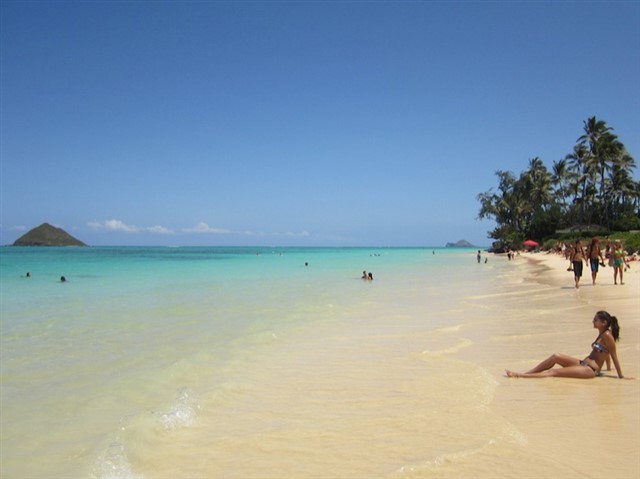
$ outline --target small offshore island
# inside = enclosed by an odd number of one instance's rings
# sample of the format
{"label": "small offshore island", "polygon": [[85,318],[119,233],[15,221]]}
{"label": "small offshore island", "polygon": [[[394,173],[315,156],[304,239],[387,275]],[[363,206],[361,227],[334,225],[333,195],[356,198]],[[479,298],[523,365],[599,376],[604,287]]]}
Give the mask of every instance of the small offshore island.
{"label": "small offshore island", "polygon": [[60,228],[55,227],[47,223],[43,223],[42,225],[32,229],[24,235],[17,239],[13,244],[13,246],[86,246],[88,245],[69,234]]}
{"label": "small offshore island", "polygon": [[459,247],[463,248],[474,247],[474,245],[473,245],[466,240],[460,240],[454,243],[448,242],[447,241],[446,246],[447,248],[454,247]]}

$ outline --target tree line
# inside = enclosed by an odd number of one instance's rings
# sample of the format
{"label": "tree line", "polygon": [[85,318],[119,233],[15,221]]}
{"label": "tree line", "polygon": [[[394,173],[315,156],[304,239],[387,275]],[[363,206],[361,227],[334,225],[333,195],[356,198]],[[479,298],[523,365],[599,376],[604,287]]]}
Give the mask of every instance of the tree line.
{"label": "tree line", "polygon": [[496,228],[489,232],[489,237],[496,240],[495,247],[516,246],[526,239],[531,238],[541,241],[547,238],[557,236],[559,231],[592,232],[628,231],[640,228],[640,181],[634,181],[633,171],[636,167],[635,160],[605,121],[599,120],[594,116],[584,121],[583,133],[577,140],[572,152],[564,158],[554,162],[550,172],[539,158],[530,159],[528,168],[517,177],[510,171],[497,170],[498,186],[476,196],[481,205],[478,217],[494,219],[497,224]]}

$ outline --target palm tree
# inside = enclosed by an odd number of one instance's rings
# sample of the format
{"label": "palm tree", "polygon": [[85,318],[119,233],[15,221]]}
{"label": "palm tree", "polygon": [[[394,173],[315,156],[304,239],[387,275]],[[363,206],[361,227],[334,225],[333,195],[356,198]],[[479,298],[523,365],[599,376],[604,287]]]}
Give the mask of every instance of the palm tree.
{"label": "palm tree", "polygon": [[625,150],[621,155],[616,158],[613,164],[607,184],[607,197],[611,199],[610,208],[613,219],[619,219],[621,215],[632,213],[637,215],[635,205],[636,185],[632,176],[632,171],[635,167],[635,161]]}
{"label": "palm tree", "polygon": [[551,175],[546,168],[541,160],[537,157],[529,160],[529,169],[523,174],[525,181],[529,183],[525,186],[530,190],[530,202],[538,208],[547,210],[551,202],[552,194],[552,179]]}
{"label": "palm tree", "polygon": [[617,165],[613,167],[609,181],[607,181],[607,196],[611,198],[611,202],[614,212],[619,210],[620,207],[628,204],[627,198],[632,198],[635,186],[633,179],[626,170],[622,169]]}
{"label": "palm tree", "polygon": [[586,210],[586,201],[589,181],[592,176],[588,160],[589,153],[586,147],[580,144],[576,144],[573,149],[573,152],[565,157],[567,162],[572,180],[570,184],[570,188],[573,195],[573,203],[578,206],[574,220],[578,222],[585,222],[587,217]]}
{"label": "palm tree", "polygon": [[524,237],[531,220],[533,212],[532,204],[522,176],[518,180],[511,172],[498,170],[495,175],[499,178],[498,192],[492,189],[487,192],[479,194],[477,198],[482,205],[478,216],[479,219],[490,217],[496,221],[498,227],[491,233],[491,237],[509,242]]}
{"label": "palm tree", "polygon": [[[577,142],[585,147],[592,158],[593,164],[598,165],[601,184],[603,186],[604,182],[605,172],[608,166],[607,162],[610,156],[611,149],[617,138],[612,132],[612,128],[608,127],[605,121],[599,120],[594,116],[583,122],[584,124],[584,134],[578,138]],[[605,189],[601,186],[601,192]]]}
{"label": "palm tree", "polygon": [[636,181],[638,182],[634,182],[634,188],[633,195],[631,200],[632,202],[632,206],[633,210],[638,217],[640,217],[640,181]]}
{"label": "palm tree", "polygon": [[489,235],[493,238],[511,243],[533,233],[543,237],[563,223],[570,225],[590,225],[597,222],[600,226],[622,225],[623,229],[640,226],[640,182],[634,180],[633,171],[636,167],[635,161],[605,122],[592,117],[583,122],[583,135],[579,137],[571,154],[554,163],[551,174],[539,158],[530,159],[528,167],[518,178],[508,171],[496,171],[499,181],[498,189],[477,195],[481,205],[479,218],[490,217],[496,220],[497,226]]}
{"label": "palm tree", "polygon": [[625,183],[630,188],[624,192],[629,198],[625,198],[637,216],[640,216],[640,209],[637,204],[640,200],[640,191],[638,188],[640,182],[634,182],[632,177],[633,171],[636,167],[635,159],[625,150],[622,153],[616,164],[616,167],[625,172],[626,179]]}
{"label": "palm tree", "polygon": [[588,150],[587,161],[590,170],[595,170],[594,181],[599,185],[597,197],[599,202],[599,225],[609,224],[608,212],[611,208],[608,200],[609,196],[605,196],[606,186],[607,174],[617,162],[624,151],[624,145],[618,140],[616,135],[612,133],[613,129],[607,126],[605,121],[599,120],[594,116],[584,122],[584,134],[578,138],[577,142]]}
{"label": "palm tree", "polygon": [[571,192],[571,184],[575,179],[575,174],[569,169],[567,159],[562,159],[553,162],[552,171],[551,182],[554,188],[553,195],[556,201],[560,206],[562,216],[569,220],[570,209],[567,203],[567,199]]}

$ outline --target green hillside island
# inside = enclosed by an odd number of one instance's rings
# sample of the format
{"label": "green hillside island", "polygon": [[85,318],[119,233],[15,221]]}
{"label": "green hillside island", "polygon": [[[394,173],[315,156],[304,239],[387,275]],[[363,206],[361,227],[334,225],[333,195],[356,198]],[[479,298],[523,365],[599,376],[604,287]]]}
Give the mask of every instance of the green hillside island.
{"label": "green hillside island", "polygon": [[31,230],[16,240],[13,244],[13,246],[87,246],[86,244],[70,235],[62,229],[53,226],[47,223],[43,223],[43,224]]}

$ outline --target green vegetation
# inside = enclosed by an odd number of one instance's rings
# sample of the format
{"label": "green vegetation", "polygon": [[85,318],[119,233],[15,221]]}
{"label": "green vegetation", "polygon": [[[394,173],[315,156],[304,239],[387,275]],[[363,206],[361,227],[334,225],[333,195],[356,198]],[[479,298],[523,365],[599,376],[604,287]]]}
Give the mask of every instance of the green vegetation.
{"label": "green vegetation", "polygon": [[47,223],[43,223],[43,224],[31,230],[21,237],[16,240],[13,244],[15,246],[86,246],[86,244],[80,241],[59,228],[53,226]]}
{"label": "green vegetation", "polygon": [[633,251],[640,250],[638,234],[626,233],[632,230],[640,230],[640,182],[633,179],[632,173],[636,166],[635,161],[607,123],[592,117],[584,121],[583,133],[578,139],[573,151],[564,158],[554,163],[550,172],[539,158],[529,159],[529,168],[517,177],[510,171],[497,171],[498,183],[497,191],[492,189],[477,196],[481,206],[478,218],[493,218],[498,225],[488,236],[495,239],[494,250],[506,247],[518,248],[524,239],[534,239],[541,242],[588,237],[595,234],[623,239],[627,248]]}

